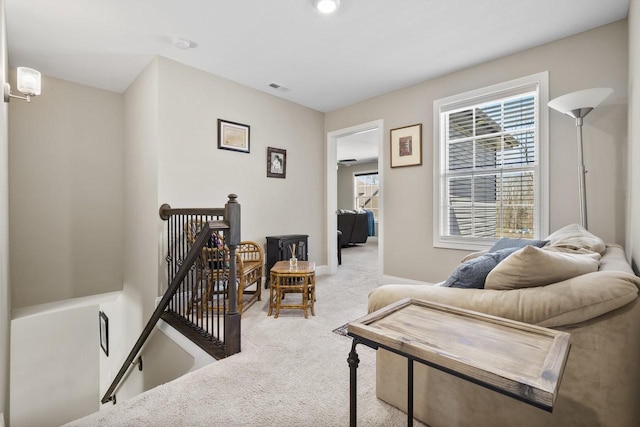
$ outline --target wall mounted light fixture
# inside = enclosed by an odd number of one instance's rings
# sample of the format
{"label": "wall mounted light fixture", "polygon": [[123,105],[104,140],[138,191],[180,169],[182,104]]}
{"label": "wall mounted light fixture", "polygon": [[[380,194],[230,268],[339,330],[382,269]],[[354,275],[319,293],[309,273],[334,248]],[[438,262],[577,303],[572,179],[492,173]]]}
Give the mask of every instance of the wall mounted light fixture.
{"label": "wall mounted light fixture", "polygon": [[4,83],[4,101],[9,102],[11,97],[25,100],[30,103],[31,98],[41,94],[41,73],[33,69],[25,67],[17,67],[17,89],[26,96],[22,96],[11,93],[11,88],[9,83]]}

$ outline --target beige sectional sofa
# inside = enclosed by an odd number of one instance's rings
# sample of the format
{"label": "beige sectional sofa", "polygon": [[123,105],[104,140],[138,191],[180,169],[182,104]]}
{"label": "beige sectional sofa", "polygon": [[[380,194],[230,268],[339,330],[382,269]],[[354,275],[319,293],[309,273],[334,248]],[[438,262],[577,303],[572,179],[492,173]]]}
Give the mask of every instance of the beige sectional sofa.
{"label": "beige sectional sofa", "polygon": [[[555,407],[551,413],[421,364],[416,364],[414,370],[414,414],[417,419],[433,427],[480,426],[640,426],[640,303],[638,297],[640,279],[633,274],[622,248],[615,245],[592,245],[591,234],[573,225],[569,230],[550,236],[551,243],[543,249],[551,252],[598,253],[599,270],[538,287],[525,279],[526,285],[512,289],[461,289],[430,285],[386,285],[373,290],[369,297],[369,312],[374,311],[398,300],[409,297],[441,303],[569,332],[571,336],[571,348]],[[406,411],[406,359],[380,349],[377,354],[377,394],[379,398]],[[553,269],[553,265],[537,265],[543,276]],[[576,232],[587,234],[588,243],[575,236]],[[516,257],[524,252],[519,251],[509,257]]]}

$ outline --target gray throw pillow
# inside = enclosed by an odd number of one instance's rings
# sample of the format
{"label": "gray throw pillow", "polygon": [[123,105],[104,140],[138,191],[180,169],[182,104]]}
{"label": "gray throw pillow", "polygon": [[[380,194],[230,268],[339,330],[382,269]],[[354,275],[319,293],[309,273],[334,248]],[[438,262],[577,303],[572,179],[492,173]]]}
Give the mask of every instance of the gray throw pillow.
{"label": "gray throw pillow", "polygon": [[503,237],[496,242],[489,250],[489,253],[508,248],[515,248],[520,249],[525,247],[529,245],[541,248],[545,246],[549,242],[546,240],[538,240],[518,238],[513,238]]}
{"label": "gray throw pillow", "polygon": [[502,249],[494,252],[490,252],[473,259],[460,264],[452,273],[450,277],[445,282],[443,286],[458,288],[473,288],[480,289],[484,288],[486,277],[496,265],[511,254],[520,249],[515,247]]}

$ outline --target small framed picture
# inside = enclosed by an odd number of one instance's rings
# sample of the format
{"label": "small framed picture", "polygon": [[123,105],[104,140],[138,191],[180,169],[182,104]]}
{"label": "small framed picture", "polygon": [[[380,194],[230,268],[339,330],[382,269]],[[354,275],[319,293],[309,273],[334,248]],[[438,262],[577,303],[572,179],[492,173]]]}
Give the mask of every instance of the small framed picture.
{"label": "small framed picture", "polygon": [[100,341],[100,345],[102,349],[105,353],[108,358],[109,354],[109,345],[108,322],[108,317],[104,312],[100,311],[99,314],[99,319]]}
{"label": "small framed picture", "polygon": [[269,147],[267,149],[267,177],[282,178],[286,178],[286,150]]}
{"label": "small framed picture", "polygon": [[250,126],[220,119],[218,119],[218,148],[223,149],[248,153],[250,152]]}
{"label": "small framed picture", "polygon": [[421,141],[422,127],[421,123],[413,125],[390,130],[390,139],[391,149],[390,164],[391,168],[398,167],[418,165],[422,165],[422,146]]}

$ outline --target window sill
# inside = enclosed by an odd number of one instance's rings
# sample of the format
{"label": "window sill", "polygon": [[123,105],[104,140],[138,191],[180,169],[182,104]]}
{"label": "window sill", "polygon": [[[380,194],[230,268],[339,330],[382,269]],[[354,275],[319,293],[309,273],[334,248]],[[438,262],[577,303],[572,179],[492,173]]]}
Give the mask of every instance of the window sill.
{"label": "window sill", "polygon": [[447,249],[467,250],[472,251],[476,251],[485,250],[491,248],[496,241],[477,242],[467,241],[445,241],[434,239],[433,246],[434,248]]}

